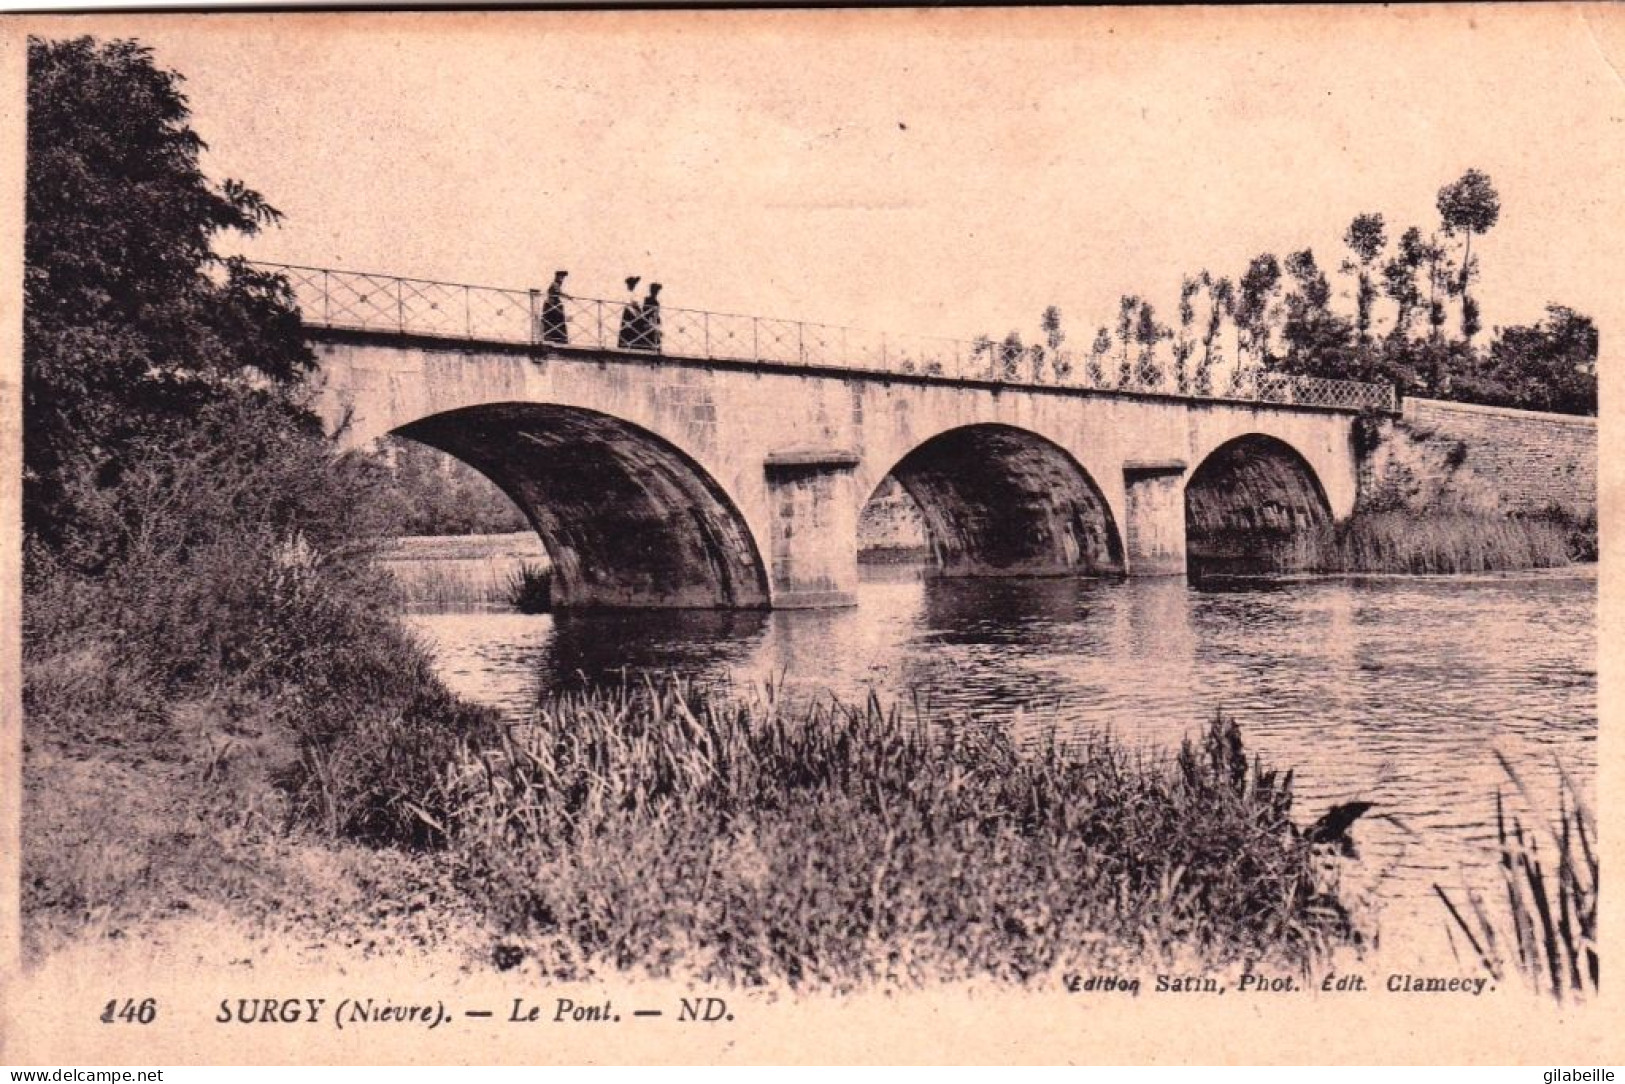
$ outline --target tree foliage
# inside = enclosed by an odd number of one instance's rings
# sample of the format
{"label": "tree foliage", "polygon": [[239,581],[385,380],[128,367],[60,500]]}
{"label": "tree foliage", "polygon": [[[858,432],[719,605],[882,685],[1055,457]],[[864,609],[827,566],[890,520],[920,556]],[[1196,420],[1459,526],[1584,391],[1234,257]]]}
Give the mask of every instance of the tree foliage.
{"label": "tree foliage", "polygon": [[1499,196],[1488,175],[1476,169],[1469,169],[1456,181],[1441,188],[1437,200],[1437,207],[1446,231],[1452,234],[1460,233],[1468,236],[1485,233],[1498,222],[1500,211]]}
{"label": "tree foliage", "polygon": [[1282,331],[1286,354],[1272,361],[1272,367],[1299,374],[1319,376],[1348,375],[1354,363],[1353,328],[1349,321],[1331,309],[1331,285],[1318,264],[1312,250],[1304,249],[1289,255],[1284,265],[1294,284],[1286,299],[1286,316]]}
{"label": "tree foliage", "polygon": [[[1346,251],[1336,269],[1353,280],[1353,289],[1337,293],[1312,249],[1257,254],[1236,278],[1204,270],[1180,277],[1175,326],[1162,325],[1146,295],[1121,294],[1114,320],[1097,331],[1075,374],[1073,357],[1064,350],[1058,307],[1044,309],[1039,324],[1042,340],[1024,348],[1016,331],[1001,344],[986,335],[977,340],[971,355],[988,358],[989,372],[1015,380],[1025,357],[1032,381],[1199,395],[1228,394],[1254,386],[1249,369],[1325,378],[1392,383],[1402,393],[1554,411],[1596,413],[1598,336],[1590,318],[1561,305],[1549,304],[1547,318],[1535,325],[1498,329],[1487,348],[1473,345],[1483,320],[1472,286],[1480,267],[1471,242],[1500,221],[1501,199],[1487,174],[1472,168],[1438,192],[1439,221],[1431,231],[1411,224],[1390,244],[1389,221],[1377,210],[1355,214],[1341,235]],[[1447,332],[1452,311],[1459,314],[1460,337]]]}
{"label": "tree foliage", "polygon": [[1141,306],[1141,299],[1135,295],[1124,295],[1120,298],[1116,329],[1116,335],[1119,346],[1119,364],[1117,378],[1117,387],[1126,388],[1132,385],[1134,378],[1133,363],[1131,359],[1131,348],[1135,341],[1136,320]]}
{"label": "tree foliage", "polygon": [[1161,385],[1163,377],[1162,370],[1157,360],[1157,347],[1162,340],[1173,337],[1172,330],[1157,320],[1154,308],[1150,302],[1142,300],[1135,318],[1134,339],[1139,348],[1134,373],[1136,380],[1141,387],[1155,388]]}
{"label": "tree foliage", "polygon": [[150,49],[130,40],[100,43],[87,37],[61,42],[29,41],[24,312],[24,515],[29,535],[50,546],[62,540],[87,492],[117,483],[121,466],[137,443],[187,423],[208,405],[251,392],[265,397],[266,407],[309,422],[291,393],[313,365],[286,282],[214,254],[213,243],[223,233],[253,234],[281,217],[258,193],[234,179],[211,184],[198,163],[205,144],[189,126],[190,114],[178,74],[155,67]]}
{"label": "tree foliage", "polygon": [[1547,306],[1545,319],[1534,325],[1515,326],[1503,329],[1489,351],[1489,375],[1494,386],[1484,391],[1486,400],[1539,409],[1582,414],[1596,414],[1598,405],[1596,371],[1599,343],[1598,329],[1591,318],[1565,306],[1553,304]]}
{"label": "tree foliage", "polygon": [[[1534,325],[1499,328],[1486,348],[1473,345],[1483,317],[1472,287],[1480,271],[1472,240],[1500,222],[1501,199],[1487,173],[1471,168],[1438,192],[1439,220],[1431,232],[1416,224],[1404,228],[1391,248],[1386,217],[1374,210],[1351,218],[1341,237],[1347,250],[1337,269],[1352,278],[1352,305],[1342,305],[1313,251],[1305,247],[1281,258],[1270,252],[1259,253],[1234,280],[1205,269],[1180,279],[1177,328],[1162,327],[1141,294],[1122,295],[1113,334],[1101,327],[1084,365],[1090,384],[1158,388],[1169,373],[1173,390],[1200,395],[1222,394],[1226,387],[1245,386],[1244,370],[1255,368],[1309,376],[1392,383],[1403,393],[1545,410],[1596,413],[1598,336],[1591,318],[1559,304],[1548,304],[1547,317]],[[1163,339],[1170,339],[1167,368],[1157,355]],[[1452,312],[1459,314],[1459,337],[1447,332]],[[1228,385],[1214,378],[1221,365],[1232,370]],[[1108,375],[1107,356],[1115,355],[1116,372]]]}
{"label": "tree foliage", "polygon": [[1280,263],[1273,254],[1263,253],[1253,259],[1240,280],[1234,315],[1240,342],[1254,364],[1263,364],[1268,355],[1270,335],[1269,329],[1270,309],[1280,283],[1282,274]]}
{"label": "tree foliage", "polygon": [[528,530],[528,524],[518,507],[493,483],[474,468],[430,446],[404,438],[391,438],[388,444],[390,463],[379,471],[372,503],[386,510],[391,532],[409,535],[451,535],[507,533]]}
{"label": "tree foliage", "polygon": [[1343,270],[1356,275],[1356,331],[1362,345],[1370,343],[1374,306],[1378,293],[1372,272],[1388,243],[1383,215],[1376,213],[1356,215],[1343,237],[1354,258],[1344,263]]}
{"label": "tree foliage", "polygon": [[1100,326],[1091,344],[1086,367],[1086,374],[1091,385],[1102,388],[1106,383],[1105,359],[1110,355],[1112,347],[1112,338],[1108,327]]}
{"label": "tree foliage", "polygon": [[1397,254],[1383,266],[1384,293],[1396,304],[1394,322],[1390,335],[1396,339],[1409,339],[1416,314],[1423,304],[1423,296],[1418,281],[1418,274],[1428,260],[1428,246],[1419,228],[1413,226],[1406,229],[1399,239]]}
{"label": "tree foliage", "polygon": [[1045,340],[1039,349],[1039,360],[1036,364],[1041,364],[1042,358],[1047,354],[1057,383],[1064,383],[1070,379],[1073,369],[1071,356],[1062,349],[1066,339],[1066,334],[1062,326],[1062,313],[1058,306],[1050,305],[1044,310],[1039,324]]}
{"label": "tree foliage", "polygon": [[1498,222],[1500,211],[1499,196],[1488,176],[1479,170],[1469,169],[1454,183],[1444,186],[1438,194],[1437,203],[1445,233],[1450,236],[1462,235],[1463,239],[1463,254],[1457,278],[1452,285],[1452,292],[1460,296],[1463,339],[1470,342],[1480,328],[1479,309],[1469,292],[1470,283],[1476,272],[1471,246],[1473,235],[1485,233]]}

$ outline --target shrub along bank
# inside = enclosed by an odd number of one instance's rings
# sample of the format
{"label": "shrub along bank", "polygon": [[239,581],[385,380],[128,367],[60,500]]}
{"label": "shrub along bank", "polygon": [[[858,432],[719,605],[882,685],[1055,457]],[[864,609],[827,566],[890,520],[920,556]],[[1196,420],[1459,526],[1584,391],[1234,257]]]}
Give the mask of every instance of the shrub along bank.
{"label": "shrub along bank", "polygon": [[74,478],[68,487],[81,514],[66,545],[29,547],[24,596],[25,830],[23,893],[34,948],[61,932],[214,902],[266,901],[282,892],[267,868],[272,851],[301,835],[411,839],[410,794],[380,791],[400,765],[423,757],[443,766],[462,735],[494,726],[490,713],[456,702],[434,676],[428,655],[397,623],[391,583],[371,563],[370,461],[338,454],[322,433],[295,425],[274,403],[251,394],[211,405],[187,431],[132,447],[116,487]]}

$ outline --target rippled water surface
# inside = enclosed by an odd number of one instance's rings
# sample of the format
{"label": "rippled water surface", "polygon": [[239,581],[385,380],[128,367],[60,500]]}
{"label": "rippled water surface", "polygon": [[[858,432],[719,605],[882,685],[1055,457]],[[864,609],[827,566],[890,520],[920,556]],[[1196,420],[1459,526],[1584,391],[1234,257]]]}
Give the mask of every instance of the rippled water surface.
{"label": "rippled water surface", "polygon": [[1596,756],[1595,576],[1588,568],[1551,573],[1439,578],[1321,579],[1200,590],[1180,580],[922,580],[894,572],[864,583],[855,610],[758,614],[697,613],[528,616],[500,613],[415,615],[455,689],[518,713],[548,688],[621,671],[677,670],[749,684],[778,679],[797,693],[918,699],[932,710],[998,720],[1020,728],[1108,729],[1125,741],[1155,749],[1171,749],[1219,709],[1238,718],[1249,750],[1296,772],[1299,820],[1307,823],[1333,802],[1364,798],[1378,805],[1357,830],[1367,879],[1376,878],[1384,901],[1384,930],[1439,916],[1431,885],[1491,884],[1487,843],[1494,840],[1495,791],[1509,784],[1495,752],[1503,753],[1538,794],[1555,795],[1559,764],[1591,795]]}

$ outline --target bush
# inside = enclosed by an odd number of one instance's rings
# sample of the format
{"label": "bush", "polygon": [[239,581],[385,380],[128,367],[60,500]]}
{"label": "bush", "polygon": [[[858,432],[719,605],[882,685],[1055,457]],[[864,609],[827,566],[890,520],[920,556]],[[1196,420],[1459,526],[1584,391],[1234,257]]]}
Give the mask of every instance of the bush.
{"label": "bush", "polygon": [[207,410],[197,426],[162,442],[144,442],[113,487],[76,477],[79,506],[92,511],[61,552],[30,546],[25,601],[25,704],[31,733],[73,743],[174,745],[182,740],[170,722],[178,705],[206,700],[225,715],[222,725],[277,730],[302,752],[281,782],[336,833],[401,836],[401,824],[377,827],[378,818],[411,818],[396,801],[422,777],[424,766],[385,758],[368,768],[375,776],[398,775],[401,786],[357,793],[335,783],[334,765],[373,756],[372,747],[402,729],[401,750],[423,745],[422,729],[476,727],[479,714],[453,700],[433,674],[427,654],[395,621],[391,580],[372,566],[370,486],[376,466],[361,457],[340,454],[322,434],[302,429],[252,395]]}
{"label": "bush", "polygon": [[1594,506],[1580,515],[1554,502],[1540,515],[1532,518],[1546,520],[1565,534],[1568,553],[1571,560],[1579,562],[1594,562],[1598,560],[1599,539],[1597,510]]}
{"label": "bush", "polygon": [[[339,451],[310,412],[304,379],[316,368],[288,282],[212,251],[220,232],[253,235],[280,215],[242,182],[207,178],[178,73],[160,70],[144,45],[83,39],[29,42],[26,261],[23,348],[24,668],[24,896],[31,920],[62,912],[81,924],[97,912],[146,912],[185,904],[189,886],[205,886],[221,901],[241,902],[241,885],[265,872],[245,868],[243,838],[312,806],[333,831],[412,838],[406,796],[429,772],[414,750],[443,761],[450,747],[432,747],[433,731],[479,728],[483,717],[455,703],[430,673],[425,653],[393,621],[390,582],[373,569],[369,541],[390,529],[377,461]],[[365,777],[373,782],[361,792],[323,783]]]}
{"label": "bush", "polygon": [[507,600],[512,607],[522,614],[539,614],[548,612],[551,607],[552,569],[526,562],[508,578]]}

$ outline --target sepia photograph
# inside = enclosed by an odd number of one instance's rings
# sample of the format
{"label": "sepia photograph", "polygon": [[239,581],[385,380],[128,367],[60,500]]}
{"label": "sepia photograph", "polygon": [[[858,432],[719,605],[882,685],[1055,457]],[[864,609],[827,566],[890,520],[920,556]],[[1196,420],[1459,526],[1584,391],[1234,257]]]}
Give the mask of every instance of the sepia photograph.
{"label": "sepia photograph", "polygon": [[1617,601],[1599,559],[1619,479],[1598,394],[1625,326],[1618,272],[1625,212],[1625,21],[1616,5],[1325,7],[89,13],[3,16],[8,258],[0,387],[5,858],[2,1061],[19,1064],[760,1062],[1599,1063],[1622,1052],[1600,970],[1599,876],[1611,765],[1598,679]]}

